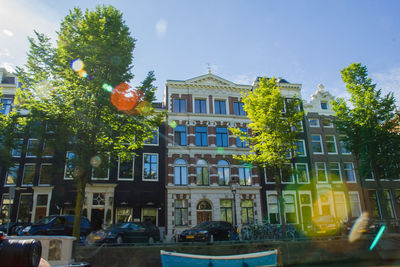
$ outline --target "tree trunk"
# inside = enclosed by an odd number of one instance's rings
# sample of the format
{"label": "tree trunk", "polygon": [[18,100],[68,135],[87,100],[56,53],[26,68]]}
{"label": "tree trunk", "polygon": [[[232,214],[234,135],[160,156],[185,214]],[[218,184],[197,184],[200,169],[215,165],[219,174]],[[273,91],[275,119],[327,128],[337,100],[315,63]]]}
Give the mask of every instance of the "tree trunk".
{"label": "tree trunk", "polygon": [[77,194],[76,199],[75,212],[73,228],[73,236],[76,237],[76,241],[79,242],[80,238],[80,229],[81,223],[80,225],[82,211],[84,196],[85,198],[85,183],[82,182],[82,178],[80,176],[77,183]]}
{"label": "tree trunk", "polygon": [[281,184],[282,178],[282,173],[279,168],[277,168],[276,183],[277,195],[279,203],[279,211],[281,223],[282,231],[282,237],[283,239],[286,235],[286,226],[285,213],[285,209],[284,200],[282,192],[282,182]]}

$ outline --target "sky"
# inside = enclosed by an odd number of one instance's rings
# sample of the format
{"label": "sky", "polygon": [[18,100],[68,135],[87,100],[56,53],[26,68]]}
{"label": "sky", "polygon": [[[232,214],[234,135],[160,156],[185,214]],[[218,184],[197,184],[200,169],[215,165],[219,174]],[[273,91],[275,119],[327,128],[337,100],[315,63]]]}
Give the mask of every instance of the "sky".
{"label": "sky", "polygon": [[157,91],[156,97],[161,102],[166,80],[184,80],[206,74],[209,67],[215,75],[239,84],[251,84],[257,76],[281,77],[292,83],[302,84],[302,98],[308,101],[319,84],[323,84],[328,91],[336,97],[347,97],[346,89],[341,79],[340,70],[354,62],[360,62],[368,67],[369,75],[384,93],[394,92],[398,103],[400,98],[400,1],[378,0],[246,0],[201,0],[196,1],[180,0],[124,0],[119,1],[75,0],[0,0],[0,65],[11,70],[25,64],[29,43],[27,37],[32,36],[34,30],[43,33],[56,40],[58,27],[71,8],[92,9],[99,4],[113,5],[121,11],[133,37],[137,40],[134,52],[134,79],[128,83],[136,87],[145,78],[148,71],[155,70]]}

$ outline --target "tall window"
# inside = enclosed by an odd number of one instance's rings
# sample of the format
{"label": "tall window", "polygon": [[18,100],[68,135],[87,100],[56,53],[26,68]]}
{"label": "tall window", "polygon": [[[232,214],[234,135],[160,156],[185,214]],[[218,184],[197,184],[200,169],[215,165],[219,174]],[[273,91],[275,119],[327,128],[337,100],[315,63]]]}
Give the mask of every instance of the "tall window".
{"label": "tall window", "polygon": [[195,112],[198,113],[206,113],[206,100],[204,99],[195,99]]}
{"label": "tall window", "polygon": [[278,224],[280,223],[280,219],[278,201],[277,194],[275,193],[269,193],[269,195],[267,191],[267,199],[268,211],[269,223],[274,224]]}
{"label": "tall window", "polygon": [[309,126],[312,127],[319,127],[319,120],[317,119],[309,119]]}
{"label": "tall window", "polygon": [[308,168],[307,164],[303,163],[296,163],[295,166],[296,167],[297,181],[299,183],[309,183],[309,177]]}
{"label": "tall window", "polygon": [[340,143],[341,153],[344,154],[351,154],[351,152],[346,141],[344,140],[345,138],[346,137],[342,136],[340,138]]}
{"label": "tall window", "polygon": [[143,180],[148,181],[157,181],[158,179],[158,154],[146,153],[144,153],[143,156]]}
{"label": "tall window", "polygon": [[[237,139],[237,147],[244,148],[248,147],[247,144],[247,142],[246,141],[242,141],[238,136]],[[240,128],[241,131],[247,135],[247,128]]]}
{"label": "tall window", "polygon": [[65,180],[69,180],[73,179],[72,173],[73,173],[75,168],[76,162],[76,154],[72,152],[67,152],[66,157],[66,163],[65,167],[64,178]]}
{"label": "tall window", "polygon": [[292,165],[289,163],[285,163],[283,167],[280,170],[281,179],[282,183],[294,183],[294,179],[292,169]]}
{"label": "tall window", "polygon": [[47,164],[41,164],[39,180],[39,184],[42,185],[47,185],[51,184],[52,176],[51,178],[53,168],[52,164],[51,164],[45,163]]}
{"label": "tall window", "polygon": [[186,99],[174,99],[174,112],[186,112]]}
{"label": "tall window", "polygon": [[12,207],[13,201],[12,197],[11,200],[8,194],[3,194],[2,197],[1,208],[0,221],[3,225],[6,223],[8,223],[9,219],[8,221],[9,216],[10,204]]}
{"label": "tall window", "polygon": [[379,201],[377,195],[377,191],[375,190],[368,190],[368,196],[369,202],[371,206],[371,217],[376,218],[382,218],[381,213],[381,211],[379,205]]}
{"label": "tall window", "polygon": [[195,129],[195,142],[196,146],[208,146],[208,140],[207,127],[205,126],[196,126]]}
{"label": "tall window", "polygon": [[18,222],[20,222],[29,223],[31,219],[32,198],[32,195],[30,194],[21,194],[20,197],[19,205],[18,209],[17,218]]}
{"label": "tall window", "polygon": [[233,222],[232,211],[232,200],[230,199],[221,199],[220,201],[220,205],[221,221],[225,221],[231,223]]}
{"label": "tall window", "polygon": [[239,174],[239,184],[241,185],[248,186],[252,184],[251,179],[251,167],[246,165],[242,165],[242,166],[238,168]]}
{"label": "tall window", "polygon": [[45,157],[49,157],[49,158],[54,156],[55,150],[55,144],[56,140],[54,139],[45,139],[43,143],[43,152],[42,156]]}
{"label": "tall window", "polygon": [[321,154],[323,153],[322,144],[321,135],[313,135],[311,136],[312,142],[312,150],[314,154]]}
{"label": "tall window", "polygon": [[181,200],[175,200],[174,204],[175,212],[174,211],[175,217],[175,225],[178,226],[183,226],[188,225],[188,201],[185,199]]}
{"label": "tall window", "polygon": [[175,127],[175,133],[174,135],[175,139],[175,143],[176,145],[185,146],[187,145],[187,141],[186,126],[182,125],[179,125]]}
{"label": "tall window", "polygon": [[22,184],[25,185],[31,185],[33,184],[35,172],[36,166],[35,164],[25,164],[23,173],[23,177]]}
{"label": "tall window", "polygon": [[93,158],[98,158],[96,159],[100,162],[92,167],[92,180],[108,180],[109,178],[110,155],[110,154],[109,153],[105,153],[98,156],[93,157]]}
{"label": "tall window", "polygon": [[332,128],[333,127],[333,123],[332,120],[328,119],[323,119],[322,122],[323,126],[328,128]]}
{"label": "tall window", "polygon": [[196,171],[196,184],[199,185],[209,185],[209,176],[208,165],[206,161],[201,159],[197,161],[196,166],[197,164]]}
{"label": "tall window", "polygon": [[329,163],[329,172],[330,180],[333,182],[341,182],[342,180],[340,166],[340,164],[336,162],[333,162]]}
{"label": "tall window", "polygon": [[39,140],[37,139],[28,139],[27,148],[26,158],[27,157],[36,157],[37,153],[39,152],[38,150],[39,144]]}
{"label": "tall window", "polygon": [[235,102],[233,103],[234,107],[234,114],[237,115],[242,116],[246,116],[246,112],[244,111],[243,104],[242,102]]}
{"label": "tall window", "polygon": [[295,142],[296,147],[295,150],[295,154],[296,156],[305,157],[306,155],[305,148],[305,144],[304,140],[299,140]]}
{"label": "tall window", "polygon": [[187,167],[187,163],[185,160],[181,159],[177,159],[175,162],[174,173],[174,184],[177,185],[187,185],[188,183]]}
{"label": "tall window", "polygon": [[216,143],[217,147],[227,147],[228,145],[228,131],[226,127],[216,127]]}
{"label": "tall window", "polygon": [[156,226],[157,224],[158,211],[157,208],[142,208],[142,221],[145,222],[149,222]]}
{"label": "tall window", "polygon": [[335,136],[331,135],[326,135],[325,137],[327,148],[327,152],[330,154],[337,154],[337,150]]}
{"label": "tall window", "polygon": [[134,178],[134,157],[133,155],[127,159],[123,160],[120,159],[122,158],[119,158],[118,165],[118,180],[133,180]]}
{"label": "tall window", "polygon": [[253,200],[241,200],[241,210],[242,224],[249,224],[254,223],[254,213],[253,204]]}
{"label": "tall window", "polygon": [[214,103],[215,110],[215,114],[226,114],[226,108],[225,104],[226,105],[224,100],[215,100]]}
{"label": "tall window", "polygon": [[24,139],[15,139],[13,140],[12,157],[21,157],[22,152],[23,140]]}
{"label": "tall window", "polygon": [[347,220],[347,211],[345,197],[344,192],[334,192],[334,197],[336,213],[336,217],[342,220],[343,221]]}
{"label": "tall window", "polygon": [[385,210],[386,217],[391,219],[395,218],[394,211],[394,210],[391,193],[390,190],[383,190],[384,198],[384,202],[385,202],[383,206]]}
{"label": "tall window", "polygon": [[344,172],[346,181],[349,182],[356,182],[355,172],[353,163],[343,163],[344,167]]}
{"label": "tall window", "polygon": [[284,199],[285,213],[286,223],[297,223],[297,219],[295,201],[295,196],[292,194],[284,194]]}
{"label": "tall window", "polygon": [[349,192],[350,205],[351,211],[351,217],[356,218],[360,216],[361,214],[361,208],[359,194],[358,192]]}
{"label": "tall window", "polygon": [[19,168],[19,164],[15,164],[17,165],[10,167],[6,175],[5,181],[5,185],[16,185],[18,177]]}
{"label": "tall window", "polygon": [[145,145],[158,145],[159,139],[159,134],[158,130],[155,130],[153,136],[146,140],[144,142]]}
{"label": "tall window", "polygon": [[132,221],[132,208],[116,208],[116,223],[124,222],[128,222]]}
{"label": "tall window", "polygon": [[315,165],[315,167],[317,179],[318,182],[327,182],[327,175],[326,166],[325,162],[316,162]]}
{"label": "tall window", "polygon": [[326,110],[328,109],[328,102],[324,101],[322,101],[320,102],[321,106],[321,109]]}
{"label": "tall window", "polygon": [[0,109],[0,113],[4,113],[2,114],[7,115],[10,113],[12,104],[12,99],[1,99],[2,104],[3,104],[1,108]]}
{"label": "tall window", "polygon": [[218,169],[219,185],[229,185],[230,179],[230,171],[229,164],[228,162],[224,160],[220,160],[218,163]]}

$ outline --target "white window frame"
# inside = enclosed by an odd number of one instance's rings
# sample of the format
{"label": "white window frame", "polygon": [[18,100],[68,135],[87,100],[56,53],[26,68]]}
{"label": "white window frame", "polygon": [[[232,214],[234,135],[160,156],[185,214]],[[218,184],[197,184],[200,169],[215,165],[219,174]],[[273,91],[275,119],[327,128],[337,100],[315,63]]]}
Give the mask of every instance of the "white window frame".
{"label": "white window frame", "polygon": [[268,217],[268,222],[271,223],[270,220],[270,210],[268,206],[269,205],[268,201],[269,197],[269,195],[276,195],[277,200],[276,205],[277,203],[278,217],[278,224],[281,224],[280,206],[277,191],[269,190],[268,190],[266,192],[266,202]]}
{"label": "white window frame", "polygon": [[[311,137],[311,150],[313,154],[321,155],[324,154],[324,149],[323,145],[322,138],[321,134],[312,134]],[[312,136],[318,136],[320,137],[319,140],[321,148],[321,152],[314,152],[313,149],[313,142],[317,142],[318,141],[314,141],[312,138]]]}
{"label": "white window frame", "polygon": [[[327,118],[323,118],[322,120],[322,124],[324,128],[333,128],[333,123],[332,119]],[[324,120],[326,120],[330,121],[330,124],[327,126],[324,125]]]}
{"label": "white window frame", "polygon": [[[108,166],[107,171],[107,177],[96,177],[92,176],[94,175],[94,167],[92,167],[91,176],[91,180],[100,181],[105,181],[109,180],[110,172],[110,166]],[[108,164],[110,164],[111,157],[109,152],[106,152],[107,155],[108,153]]]}
{"label": "white window frame", "polygon": [[353,210],[352,208],[351,199],[350,195],[356,195],[358,200],[358,205],[360,212],[360,214],[356,217],[359,217],[362,213],[361,203],[360,196],[358,191],[349,191],[349,197],[350,211],[351,217],[353,217],[352,210]]}
{"label": "white window frame", "polygon": [[[306,206],[310,207],[311,213],[311,220],[314,215],[314,213],[312,197],[311,191],[298,191],[299,205],[300,212],[301,218],[301,222],[304,228],[304,217],[302,207],[305,206]],[[304,205],[301,201],[301,195],[308,195],[310,200],[310,203],[304,203]]]}
{"label": "white window frame", "polygon": [[23,166],[23,170],[22,177],[21,186],[33,186],[34,182],[34,176],[33,179],[32,183],[28,184],[24,183],[25,181],[25,168],[27,165],[34,166],[35,166],[35,173],[36,171],[36,163],[25,163]]}
{"label": "white window frame", "polygon": [[297,140],[297,142],[301,142],[302,144],[303,149],[304,153],[303,155],[297,155],[295,156],[302,157],[307,157],[307,154],[305,144],[305,140],[301,139]]}
{"label": "white window frame", "polygon": [[141,210],[141,222],[144,222],[143,217],[143,212],[144,214],[143,210],[146,209],[152,209],[156,210],[156,225],[154,226],[158,227],[158,223],[159,221],[158,219],[159,215],[158,208],[152,207],[142,207]]}
{"label": "white window frame", "polygon": [[283,184],[294,184],[295,182],[295,178],[293,172],[293,165],[290,163],[286,163],[283,165],[289,165],[291,169],[291,173],[292,172],[290,176],[291,176],[291,181],[289,182],[283,182],[282,179],[282,171],[280,168],[281,182]]}
{"label": "white window frame", "polygon": [[[324,100],[320,101],[320,109],[323,110],[329,110],[329,105],[328,101],[322,101]],[[327,108],[325,109],[322,108],[322,104],[325,103]]]}
{"label": "white window frame", "polygon": [[353,174],[354,180],[355,181],[348,181],[346,178],[346,182],[349,183],[357,183],[357,179],[355,171],[354,164],[351,162],[343,162],[343,171],[345,174],[347,170],[345,166],[347,166],[344,164],[351,164],[352,168],[352,170],[351,168]]}
{"label": "white window frame", "polygon": [[156,135],[157,137],[156,136],[157,143],[155,144],[150,143],[146,143],[146,139],[143,144],[146,146],[159,146],[159,130],[155,130]]}
{"label": "white window frame", "polygon": [[51,166],[54,164],[50,163],[41,163],[40,167],[39,176],[38,185],[41,186],[49,186],[50,184],[51,183],[42,184],[41,182],[42,166],[44,165]]}
{"label": "white window frame", "polygon": [[264,169],[264,179],[266,184],[274,184],[277,182],[269,182],[267,179],[267,174],[265,166]]}
{"label": "white window frame", "polygon": [[[285,195],[292,195],[294,200],[294,207],[296,215],[296,223],[287,223],[290,224],[299,224],[299,218],[297,202],[297,195],[295,190],[283,190],[282,192],[282,196],[284,199]],[[286,214],[286,212],[284,214],[285,222],[287,221]],[[279,202],[279,200],[277,201]],[[277,204],[279,205],[279,203]],[[285,209],[286,210],[286,206]]]}
{"label": "white window frame", "polygon": [[341,140],[342,142],[342,137],[346,137],[342,135],[340,136],[339,137],[339,144],[342,156],[343,155],[351,155],[352,154],[351,151],[347,153],[343,152],[342,149]]}
{"label": "white window frame", "polygon": [[122,179],[120,176],[120,162],[121,164],[120,156],[118,156],[118,167],[117,180],[120,181],[134,181],[135,167],[134,169],[135,161],[135,157],[132,153],[132,177],[130,178],[123,177]]}
{"label": "white window frame", "polygon": [[[308,118],[309,127],[315,128],[320,127],[319,119],[317,118]],[[317,124],[318,125],[311,125],[310,121],[312,120],[316,120]]]}
{"label": "white window frame", "polygon": [[342,196],[344,201],[343,204],[345,213],[344,221],[347,222],[348,220],[348,216],[347,203],[345,193],[342,191],[337,191],[333,192],[334,205],[335,213],[335,217],[339,218],[338,217],[336,196],[335,198],[336,195],[340,195]]}
{"label": "white window frame", "polygon": [[42,152],[43,151],[42,157],[45,158],[53,158],[54,156],[54,154],[49,156],[50,155],[44,155],[46,143],[49,143],[46,141],[53,140],[55,142],[56,140],[52,138],[53,139],[45,139],[43,142]]}
{"label": "white window frame", "polygon": [[17,213],[17,220],[18,220],[20,216],[19,217],[20,213],[20,205],[22,197],[23,196],[31,196],[32,200],[31,205],[32,205],[31,209],[31,213],[29,223],[32,219],[32,215],[33,201],[33,194],[31,193],[20,193],[18,204]]}
{"label": "white window frame", "polygon": [[[13,145],[17,144],[16,143],[16,141],[20,141],[22,140],[21,144],[19,145],[21,145],[19,149],[14,148],[13,147],[11,153],[13,158],[20,158],[22,156],[23,148],[23,143],[24,139],[22,138],[15,138],[13,141]],[[19,150],[19,155],[14,155],[14,151],[18,151]]]}
{"label": "white window frame", "polygon": [[[157,153],[143,153],[142,156],[142,181],[151,182],[158,182],[159,180],[159,169],[160,165],[159,158],[159,154]],[[146,179],[144,179],[144,166],[145,162],[144,161],[145,157],[144,156],[147,155],[157,155],[157,179],[152,180]]]}
{"label": "white window frame", "polygon": [[[332,143],[332,142],[334,143],[335,151],[336,152],[329,152],[327,148],[327,153],[331,155],[335,155],[338,154],[338,151],[336,139],[335,135],[325,135],[325,142],[328,149],[328,143]],[[333,137],[333,141],[327,141],[327,137],[329,136],[332,136]]]}
{"label": "white window frame", "polygon": [[130,218],[132,219],[128,220],[128,221],[132,222],[133,220],[133,208],[129,207],[119,206],[120,207],[116,207],[115,210],[115,223],[117,223],[118,209],[125,209],[130,210]]}
{"label": "white window frame", "polygon": [[298,165],[302,165],[306,166],[306,170],[307,182],[299,182],[299,178],[297,173],[296,175],[296,180],[298,184],[309,184],[310,182],[309,172],[308,168],[308,164],[306,163],[295,163],[295,168],[297,172],[297,167]]}
{"label": "white window frame", "polygon": [[[328,183],[328,176],[327,167],[325,162],[316,162],[314,163],[317,181],[317,183]],[[319,168],[318,169],[318,164],[321,164],[322,163],[324,167],[323,171],[324,169],[325,175],[325,179],[324,181],[320,181],[318,176],[318,172]]]}
{"label": "white window frame", "polygon": [[39,143],[40,145],[39,139],[35,138],[29,138],[27,142],[27,147],[26,158],[36,158],[37,156],[33,154],[32,154],[28,151],[29,149],[29,145],[31,140],[33,141],[37,141],[39,146]]}
{"label": "white window frame", "polygon": [[[17,178],[16,176],[16,183],[14,184],[7,184],[7,180],[9,169],[6,173],[6,175],[4,181],[4,187],[7,187],[16,186],[18,182],[18,178],[21,164],[20,166],[19,162],[18,164],[16,164],[12,167],[17,167],[18,170],[16,174]],[[12,168],[11,166],[10,168]]]}
{"label": "white window frame", "polygon": [[[330,176],[329,178],[332,183],[342,183],[343,181],[343,179],[341,169],[340,162],[329,162],[329,164],[337,164],[339,173],[340,180],[338,181],[332,181]],[[329,174],[331,170],[330,166],[329,165]],[[335,169],[333,170],[338,170],[336,169]]]}

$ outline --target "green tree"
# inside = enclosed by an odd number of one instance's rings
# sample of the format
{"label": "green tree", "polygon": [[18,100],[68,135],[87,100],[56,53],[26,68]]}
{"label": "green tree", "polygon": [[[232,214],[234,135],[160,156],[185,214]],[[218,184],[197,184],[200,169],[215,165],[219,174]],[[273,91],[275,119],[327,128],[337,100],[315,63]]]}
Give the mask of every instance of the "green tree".
{"label": "green tree", "polygon": [[347,102],[344,98],[337,98],[332,104],[336,119],[335,123],[338,130],[346,135],[345,141],[349,149],[351,149],[358,162],[358,173],[362,179],[375,178],[378,184],[378,190],[381,189],[380,179],[399,179],[399,171],[400,155],[398,152],[400,148],[400,137],[395,130],[398,125],[396,117],[395,99],[392,92],[382,97],[381,89],[376,89],[376,86],[368,76],[368,68],[360,63],[352,63],[341,71],[342,79],[346,86],[347,90],[350,94],[350,98]]}
{"label": "green tree", "polygon": [[280,209],[281,222],[285,227],[284,210],[284,202],[282,196],[282,183],[281,185],[282,174],[287,172],[285,164],[289,163],[288,153],[293,152],[296,148],[295,143],[297,139],[299,124],[302,120],[304,115],[300,109],[301,105],[301,100],[295,97],[290,99],[285,99],[282,95],[278,84],[275,78],[261,78],[257,87],[253,91],[243,95],[242,100],[244,104],[244,108],[250,121],[248,133],[244,133],[240,129],[234,128],[229,129],[233,134],[249,145],[250,150],[248,154],[234,155],[236,159],[263,167],[269,175],[275,177],[278,198]]}
{"label": "green tree", "polygon": [[74,179],[77,190],[73,235],[78,238],[80,234],[80,222],[86,185],[91,182],[92,172],[100,172],[103,166],[108,167],[108,154],[112,158],[121,157],[122,160],[129,158],[142,146],[143,141],[151,137],[163,119],[163,114],[155,112],[151,105],[156,88],[151,84],[155,80],[153,72],[149,72],[148,76],[138,90],[129,89],[124,96],[130,101],[146,103],[146,110],[142,109],[133,116],[128,116],[116,108],[110,101],[112,88],[117,88],[132,79],[132,57],[135,41],[131,36],[120,11],[111,6],[98,6],[92,11],[87,10],[83,13],[78,7],[73,10],[61,22],[56,48],[51,47],[49,38],[36,32],[36,38],[29,38],[31,46],[25,68],[18,68],[17,73],[26,90],[19,90],[17,97],[20,110],[29,110],[27,117],[28,122],[56,123],[56,150],[61,152],[70,151],[74,156],[67,161],[68,172]]}

